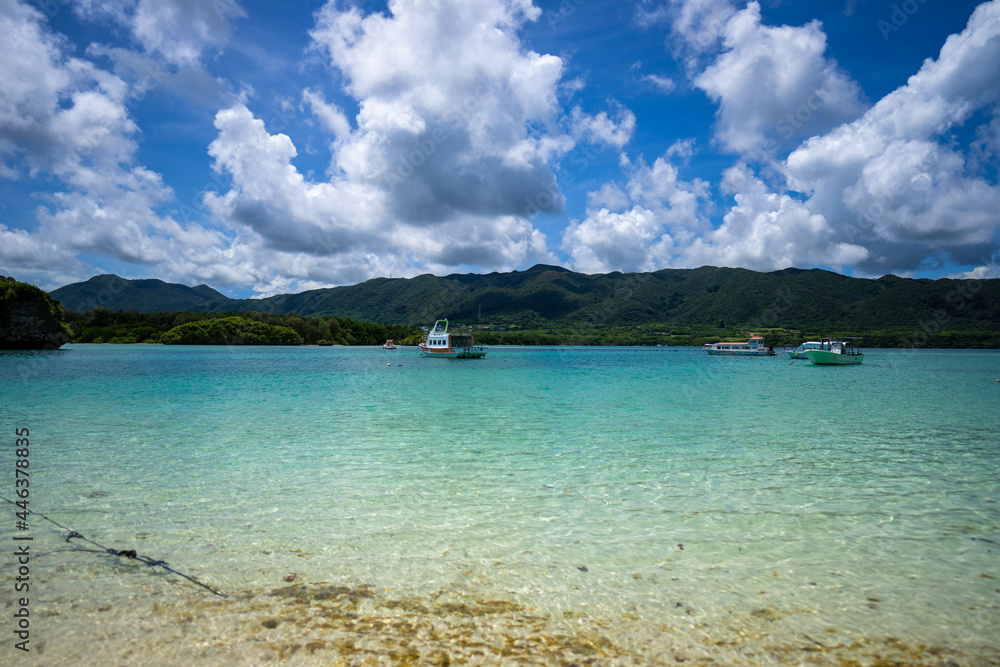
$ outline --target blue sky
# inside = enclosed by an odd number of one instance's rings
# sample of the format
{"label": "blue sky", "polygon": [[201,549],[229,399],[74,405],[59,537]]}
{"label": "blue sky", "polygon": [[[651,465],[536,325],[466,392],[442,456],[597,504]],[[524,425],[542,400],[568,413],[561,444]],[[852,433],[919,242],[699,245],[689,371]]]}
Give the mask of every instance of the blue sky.
{"label": "blue sky", "polygon": [[50,289],[101,273],[212,286],[232,296],[261,296],[357,282],[379,276],[508,271],[548,262],[586,273],[731,265],[760,271],[820,267],[856,276],[997,277],[1000,218],[1000,2],[841,0],[834,2],[698,0],[505,0],[398,0],[394,2],[202,0],[0,0],[0,273]]}

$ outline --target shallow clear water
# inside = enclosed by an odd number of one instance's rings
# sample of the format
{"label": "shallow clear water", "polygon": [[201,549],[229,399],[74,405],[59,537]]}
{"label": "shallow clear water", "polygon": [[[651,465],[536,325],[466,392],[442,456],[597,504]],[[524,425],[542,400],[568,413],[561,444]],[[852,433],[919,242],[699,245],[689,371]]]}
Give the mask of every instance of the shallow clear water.
{"label": "shallow clear water", "polygon": [[[0,515],[0,539],[10,545],[15,534],[32,534],[33,642],[49,664],[102,661],[109,653],[125,661],[243,663],[282,658],[301,662],[426,660],[437,651],[489,664],[519,645],[523,659],[572,662],[582,655],[607,665],[703,656],[754,663],[877,659],[878,655],[974,664],[1000,659],[1000,388],[1000,354],[992,351],[869,350],[861,367],[816,367],[804,360],[712,357],[688,348],[494,348],[481,360],[424,359],[410,349],[69,346],[55,353],[0,354],[4,476],[0,495],[14,497],[14,428],[31,429],[31,507],[104,547],[136,550],[231,596],[223,600],[178,576],[65,544],[66,531],[35,515],[27,532],[16,531],[13,506]],[[383,623],[381,633],[346,626],[361,617]],[[458,637],[483,635],[479,649],[448,639],[447,627]],[[13,568],[0,571],[13,605]]]}

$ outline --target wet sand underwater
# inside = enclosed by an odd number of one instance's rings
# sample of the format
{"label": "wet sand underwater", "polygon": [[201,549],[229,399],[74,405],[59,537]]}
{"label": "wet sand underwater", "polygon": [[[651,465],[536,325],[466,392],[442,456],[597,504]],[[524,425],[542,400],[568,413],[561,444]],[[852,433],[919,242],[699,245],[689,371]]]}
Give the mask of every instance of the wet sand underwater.
{"label": "wet sand underwater", "polygon": [[[502,665],[823,665],[885,667],[895,665],[974,666],[1000,664],[1000,649],[989,641],[922,641],[918,629],[899,637],[868,634],[863,616],[879,614],[883,601],[870,595],[859,603],[858,622],[844,625],[801,603],[735,604],[724,613],[700,608],[696,596],[675,602],[675,612],[650,618],[628,610],[611,616],[581,608],[556,610],[513,592],[491,597],[477,595],[479,572],[501,566],[496,563],[480,563],[478,568],[456,573],[464,585],[427,594],[399,595],[366,583],[309,581],[289,570],[309,554],[283,554],[290,563],[276,571],[261,570],[261,577],[276,579],[272,588],[213,593],[170,572],[134,560],[66,547],[51,558],[43,555],[33,570],[30,653],[7,652],[6,664],[59,665]],[[195,579],[213,589],[210,573],[201,573]],[[4,589],[11,589],[12,572],[4,571]],[[995,618],[999,612],[995,606],[980,612]],[[664,576],[663,587],[681,589]],[[987,582],[1000,593],[1000,581]],[[590,573],[576,568],[580,579]]]}

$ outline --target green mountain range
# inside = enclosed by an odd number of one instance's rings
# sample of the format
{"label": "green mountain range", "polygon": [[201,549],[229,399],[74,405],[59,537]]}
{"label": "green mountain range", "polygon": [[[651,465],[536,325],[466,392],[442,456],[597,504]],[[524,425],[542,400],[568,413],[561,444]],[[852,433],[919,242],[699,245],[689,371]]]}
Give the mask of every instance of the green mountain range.
{"label": "green mountain range", "polygon": [[53,290],[50,295],[68,309],[83,311],[99,306],[113,310],[135,309],[141,312],[250,312],[344,317],[373,323],[430,325],[438,317],[469,325],[485,323],[531,329],[560,327],[607,328],[659,324],[755,329],[774,328],[847,332],[880,329],[909,329],[935,333],[945,329],[1000,332],[1000,280],[907,279],[889,275],[878,279],[854,278],[819,269],[789,269],[766,273],[730,268],[667,269],[649,273],[580,274],[555,266],[540,265],[510,273],[430,275],[396,279],[376,278],[356,285],[314,290],[259,299],[231,299],[205,285],[191,287],[154,280],[128,280],[108,274]]}
{"label": "green mountain range", "polygon": [[206,285],[193,287],[151,279],[128,280],[112,274],[95,276],[84,282],[67,285],[50,292],[50,296],[68,309],[83,312],[100,307],[116,310],[137,310],[144,313],[165,311],[174,312],[201,312],[199,306],[210,301],[227,301],[227,297]]}

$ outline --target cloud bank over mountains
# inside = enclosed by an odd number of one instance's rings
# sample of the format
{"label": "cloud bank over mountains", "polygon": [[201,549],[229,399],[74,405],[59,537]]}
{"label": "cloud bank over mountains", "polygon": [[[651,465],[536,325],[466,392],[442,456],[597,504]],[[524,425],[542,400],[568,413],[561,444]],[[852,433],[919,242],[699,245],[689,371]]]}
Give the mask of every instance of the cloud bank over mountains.
{"label": "cloud bank over mountains", "polygon": [[[573,50],[540,54],[528,39],[544,21],[542,9],[528,0],[394,0],[380,10],[332,0],[311,16],[294,79],[298,93],[269,98],[222,66],[239,29],[255,20],[251,3],[165,0],[53,2],[58,18],[22,1],[0,0],[0,179],[8,190],[33,192],[0,217],[0,269],[50,288],[127,265],[163,279],[245,289],[257,296],[361,281],[374,276],[518,269],[543,261],[590,273],[720,265],[765,270],[819,265],[860,275],[907,274],[950,264],[982,277],[995,270],[1000,209],[997,167],[1000,150],[1000,0],[976,6],[964,30],[951,36],[902,86],[874,102],[829,51],[822,22],[768,26],[756,1],[678,0],[639,4],[628,18],[629,29],[656,33],[687,79],[644,86],[659,99],[668,125],[674,95],[704,95],[714,108],[707,144],[679,134],[650,155],[633,147],[645,118],[618,98],[590,91],[588,79],[571,70]],[[216,105],[200,159],[214,183],[191,207],[180,206],[171,171],[151,165],[140,146],[166,124],[144,126],[144,102],[155,93],[185,104]],[[618,157],[600,179],[588,179],[586,201],[569,201],[564,173],[572,152],[585,148]],[[108,39],[78,48],[57,28],[70,20]],[[723,167],[714,179],[693,175],[692,165],[710,152]],[[264,109],[284,108],[295,127],[282,127]]]}

